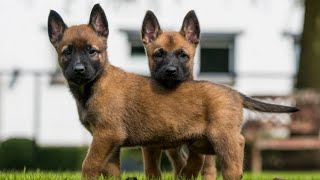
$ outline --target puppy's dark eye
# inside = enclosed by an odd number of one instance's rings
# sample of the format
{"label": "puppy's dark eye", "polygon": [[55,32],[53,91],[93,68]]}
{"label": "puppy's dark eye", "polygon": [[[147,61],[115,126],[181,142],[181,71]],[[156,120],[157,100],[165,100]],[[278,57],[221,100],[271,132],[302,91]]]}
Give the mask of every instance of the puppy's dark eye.
{"label": "puppy's dark eye", "polygon": [[155,52],[154,55],[153,55],[156,60],[159,60],[163,58],[165,54],[163,50],[159,50]]}
{"label": "puppy's dark eye", "polygon": [[90,48],[89,46],[88,51],[90,55],[95,55],[97,52],[97,50],[91,47]]}
{"label": "puppy's dark eye", "polygon": [[70,47],[66,48],[63,52],[63,54],[67,56],[70,55],[71,55],[72,51],[72,49],[73,48]]}
{"label": "puppy's dark eye", "polygon": [[188,58],[188,57],[187,53],[183,52],[182,52],[178,55],[179,59],[184,60]]}

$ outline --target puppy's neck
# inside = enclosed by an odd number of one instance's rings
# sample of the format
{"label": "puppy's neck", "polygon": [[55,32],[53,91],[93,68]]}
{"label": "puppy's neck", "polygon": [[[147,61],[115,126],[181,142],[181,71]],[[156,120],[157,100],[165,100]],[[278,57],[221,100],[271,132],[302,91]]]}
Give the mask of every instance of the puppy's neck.
{"label": "puppy's neck", "polygon": [[179,80],[173,80],[175,79],[169,80],[164,80],[156,79],[156,82],[162,86],[168,89],[174,89],[178,87],[183,81]]}
{"label": "puppy's neck", "polygon": [[77,103],[78,104],[82,106],[82,108],[85,108],[88,101],[93,93],[93,88],[98,80],[99,80],[106,70],[105,69],[107,68],[102,68],[97,74],[94,79],[83,85],[79,85],[72,83],[68,82],[68,85],[71,92],[74,98],[76,99]]}
{"label": "puppy's neck", "polygon": [[157,78],[152,76],[153,80],[154,78],[158,84],[168,89],[175,89],[182,83],[186,81],[193,80],[193,76],[192,74],[188,74],[185,79],[178,80],[176,79],[157,79]]}
{"label": "puppy's neck", "polygon": [[94,80],[84,85],[77,85],[72,83],[68,83],[68,85],[73,96],[78,103],[79,104],[83,107],[87,106],[86,105],[86,103],[92,94],[92,89],[95,80]]}

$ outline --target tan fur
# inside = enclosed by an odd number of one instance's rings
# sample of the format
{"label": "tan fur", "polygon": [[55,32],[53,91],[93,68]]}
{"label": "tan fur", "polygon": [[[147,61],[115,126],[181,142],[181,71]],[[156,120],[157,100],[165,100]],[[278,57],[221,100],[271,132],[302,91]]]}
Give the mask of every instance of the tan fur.
{"label": "tan fur", "polygon": [[[74,26],[67,28],[59,14],[51,10],[48,19],[48,37],[58,53],[58,62],[67,80],[70,89],[76,101],[80,121],[92,135],[93,139],[86,157],[82,166],[82,178],[96,179],[100,174],[120,178],[120,158],[119,153],[121,147],[144,146],[167,148],[178,147],[184,144],[188,144],[189,149],[198,154],[216,154],[221,162],[223,179],[240,179],[242,174],[243,160],[244,138],[240,133],[242,121],[242,107],[251,108],[261,111],[268,112],[271,108],[272,112],[295,112],[297,108],[273,105],[256,101],[245,96],[236,91],[224,86],[203,81],[186,81],[177,86],[174,91],[162,87],[152,79],[144,76],[126,72],[110,64],[107,57],[107,50],[108,24],[104,13],[100,5],[96,4],[93,8],[90,17],[89,25]],[[197,38],[187,31],[186,35],[190,42],[198,43]],[[169,44],[177,39],[163,37],[162,41]],[[63,47],[71,45],[66,51],[62,51]],[[154,34],[148,34],[152,41]],[[205,163],[213,162],[206,159]],[[188,51],[193,50],[185,47]],[[191,15],[195,13],[191,10]],[[277,110],[280,106],[281,110]]]}
{"label": "tan fur", "polygon": [[[187,82],[178,87],[175,92],[168,91],[160,88],[149,79],[137,75],[126,73],[110,65],[105,70],[105,74],[100,78],[94,88],[94,95],[88,102],[87,107],[84,111],[91,115],[90,118],[86,117],[80,117],[81,120],[88,123],[93,135],[93,142],[87,157],[84,163],[84,175],[92,176],[94,172],[98,175],[99,171],[97,171],[101,165],[101,160],[105,159],[120,146],[154,145],[166,147],[178,146],[183,143],[206,139],[215,146],[215,151],[222,160],[223,168],[223,174],[226,179],[238,179],[242,173],[242,165],[244,140],[240,133],[242,114],[242,101],[237,92],[222,86],[204,82]],[[178,111],[180,116],[175,115]]]}
{"label": "tan fur", "polygon": [[[126,72],[109,64],[107,58],[106,45],[101,38],[94,33],[89,26],[73,26],[66,30],[61,44],[57,48],[57,53],[62,53],[60,48],[70,43],[76,47],[91,43],[99,48],[99,61],[103,62],[104,70],[93,86],[92,95],[84,107],[78,101],[77,105],[81,121],[91,133],[93,138],[89,151],[83,163],[82,173],[83,177],[94,178],[102,174],[116,177],[120,176],[118,151],[122,147],[148,145],[153,145],[165,148],[179,146],[186,143],[191,144],[200,140],[205,142],[203,147],[196,147],[209,149],[208,153],[216,152],[222,163],[222,172],[224,179],[241,179],[242,169],[244,140],[240,132],[242,117],[242,99],[238,92],[226,87],[208,82],[190,81],[183,83],[173,91],[167,90],[161,87],[149,78]],[[64,63],[60,57],[59,62],[62,67]]]}

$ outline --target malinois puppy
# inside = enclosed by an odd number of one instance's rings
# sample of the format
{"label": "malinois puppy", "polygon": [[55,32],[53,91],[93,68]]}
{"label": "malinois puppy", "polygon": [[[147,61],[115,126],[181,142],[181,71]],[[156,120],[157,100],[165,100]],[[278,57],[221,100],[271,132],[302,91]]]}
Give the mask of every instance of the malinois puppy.
{"label": "malinois puppy", "polygon": [[[120,177],[120,160],[119,153],[121,147],[154,145],[163,148],[179,147],[183,144],[189,144],[189,148],[198,153],[207,154],[217,154],[221,161],[222,167],[222,175],[224,179],[240,179],[242,175],[244,138],[240,133],[243,107],[259,111],[288,112],[298,111],[293,107],[266,104],[249,98],[233,89],[220,85],[203,81],[187,81],[182,83],[172,91],[161,86],[154,80],[148,77],[126,72],[110,64],[107,57],[107,51],[108,23],[104,12],[98,4],[93,7],[90,17],[89,24],[67,27],[58,13],[51,11],[48,18],[48,28],[49,38],[58,53],[58,62],[66,79],[71,92],[76,100],[80,121],[93,137],[88,153],[82,165],[82,177],[93,179],[100,175],[116,177]],[[158,43],[163,38],[158,38],[147,47],[147,54],[154,54]],[[155,37],[155,32],[148,32],[147,41],[151,41]],[[184,49],[191,51],[185,44]]]}
{"label": "malinois puppy", "polygon": [[[148,60],[151,77],[164,87],[173,90],[183,82],[189,80],[193,80],[193,73],[194,55],[199,41],[200,31],[200,27],[198,19],[194,11],[189,11],[183,21],[180,32],[163,32],[160,27],[160,25],[156,17],[152,11],[147,11],[143,23],[141,31],[142,38],[145,48],[159,37],[160,34],[171,41],[162,40],[158,41],[158,47],[157,47],[155,56],[148,54]],[[190,148],[189,152],[188,161],[186,161],[184,156],[180,150],[181,146],[177,148],[169,149],[166,152],[170,160],[173,167],[174,173],[177,177],[179,175],[187,178],[196,177],[201,169],[202,165],[204,166],[202,174],[205,179],[216,179],[216,173],[214,157],[209,155],[206,156],[206,163],[203,165],[204,156],[192,151]],[[145,173],[147,177],[160,178],[161,174],[160,164],[161,150],[157,147],[151,147],[143,146]],[[155,39],[148,40],[148,32],[157,32]],[[186,45],[191,50],[184,49],[182,45]],[[189,36],[185,35],[189,32]]]}

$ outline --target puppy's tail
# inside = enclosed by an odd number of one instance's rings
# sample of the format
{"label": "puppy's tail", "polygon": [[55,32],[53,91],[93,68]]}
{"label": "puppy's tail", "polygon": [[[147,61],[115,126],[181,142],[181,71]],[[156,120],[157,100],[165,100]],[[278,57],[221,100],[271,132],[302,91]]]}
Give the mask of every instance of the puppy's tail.
{"label": "puppy's tail", "polygon": [[248,109],[251,110],[263,112],[281,113],[290,113],[299,111],[299,109],[295,107],[279,105],[266,103],[255,100],[244,95],[240,93],[240,95],[243,100],[243,106]]}

